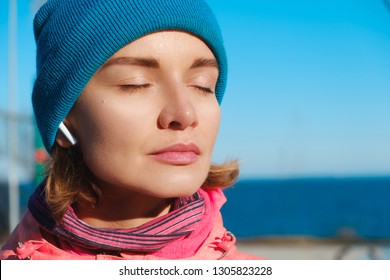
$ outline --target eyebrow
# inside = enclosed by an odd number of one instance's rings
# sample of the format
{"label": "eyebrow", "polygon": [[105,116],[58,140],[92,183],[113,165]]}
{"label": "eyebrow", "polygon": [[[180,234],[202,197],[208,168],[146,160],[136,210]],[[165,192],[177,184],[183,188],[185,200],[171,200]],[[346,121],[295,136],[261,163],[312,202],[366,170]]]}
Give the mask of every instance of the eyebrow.
{"label": "eyebrow", "polygon": [[127,57],[120,57],[108,60],[103,66],[102,68],[105,68],[114,65],[130,65],[141,66],[149,68],[159,68],[159,64],[157,60],[153,58],[145,58],[133,57],[129,57],[125,56]]}
{"label": "eyebrow", "polygon": [[[123,56],[125,57],[120,57],[111,59],[106,62],[102,67],[102,68],[106,68],[113,65],[132,65],[145,67],[150,68],[159,68],[159,63],[156,59],[152,58],[133,57]],[[196,58],[190,67],[190,69],[200,68],[204,67],[208,67],[219,68],[216,59],[212,58]]]}
{"label": "eyebrow", "polygon": [[219,69],[218,64],[216,60],[217,59],[211,58],[198,58],[197,60],[196,58],[190,68],[191,69],[205,67],[211,67]]}

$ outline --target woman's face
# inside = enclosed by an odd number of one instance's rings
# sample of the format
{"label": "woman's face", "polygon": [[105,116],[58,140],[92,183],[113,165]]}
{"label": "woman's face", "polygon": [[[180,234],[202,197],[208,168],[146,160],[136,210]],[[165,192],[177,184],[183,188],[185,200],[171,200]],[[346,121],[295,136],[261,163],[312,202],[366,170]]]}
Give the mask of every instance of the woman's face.
{"label": "woman's face", "polygon": [[218,74],[218,68],[214,55],[202,40],[187,33],[175,31],[166,31],[151,34],[134,41],[117,52],[99,69],[86,86],[66,120],[78,140],[85,162],[97,179],[98,185],[104,190],[128,190],[156,197],[164,198],[191,195],[201,186],[208,174],[213,147],[216,140],[220,118],[220,109],[214,93]]}

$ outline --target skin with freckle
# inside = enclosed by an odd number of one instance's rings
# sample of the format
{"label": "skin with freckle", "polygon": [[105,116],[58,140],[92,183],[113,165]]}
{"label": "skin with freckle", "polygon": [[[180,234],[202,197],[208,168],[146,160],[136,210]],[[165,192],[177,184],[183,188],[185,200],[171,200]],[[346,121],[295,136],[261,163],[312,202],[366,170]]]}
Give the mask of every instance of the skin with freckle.
{"label": "skin with freckle", "polygon": [[[86,164],[96,178],[100,189],[104,192],[102,205],[97,211],[81,205],[78,209],[79,216],[93,225],[108,226],[101,222],[102,217],[112,217],[114,211],[123,213],[124,208],[117,209],[118,199],[127,201],[127,205],[137,205],[137,213],[142,211],[162,214],[169,210],[165,199],[191,195],[201,186],[209,171],[213,147],[217,136],[220,119],[220,108],[213,92],[218,76],[218,67],[210,62],[215,60],[214,55],[203,41],[188,33],[171,31],[155,33],[141,38],[123,48],[111,57],[108,61],[93,77],[87,85],[65,121],[77,138]],[[158,152],[174,144],[191,145],[197,146],[197,151],[171,151],[163,153]],[[58,141],[59,145],[70,146],[67,142]],[[142,218],[138,223],[145,222]]]}

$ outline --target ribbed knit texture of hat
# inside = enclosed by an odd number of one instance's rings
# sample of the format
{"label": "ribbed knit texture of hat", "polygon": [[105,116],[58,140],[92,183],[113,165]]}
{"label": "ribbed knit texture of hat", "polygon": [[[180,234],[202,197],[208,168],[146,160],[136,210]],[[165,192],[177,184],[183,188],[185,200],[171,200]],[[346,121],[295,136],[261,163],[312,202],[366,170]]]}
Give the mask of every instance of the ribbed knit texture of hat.
{"label": "ribbed knit texture of hat", "polygon": [[59,124],[67,115],[80,94],[95,72],[116,52],[129,43],[145,35],[156,31],[167,30],[182,30],[196,35],[206,43],[214,54],[218,62],[220,72],[216,87],[216,97],[220,104],[226,87],[227,71],[227,60],[219,26],[212,12],[205,1],[201,0],[49,0],[37,13],[34,20],[34,32],[37,45],[37,75],[33,90],[32,99],[35,117],[46,150],[51,154]]}

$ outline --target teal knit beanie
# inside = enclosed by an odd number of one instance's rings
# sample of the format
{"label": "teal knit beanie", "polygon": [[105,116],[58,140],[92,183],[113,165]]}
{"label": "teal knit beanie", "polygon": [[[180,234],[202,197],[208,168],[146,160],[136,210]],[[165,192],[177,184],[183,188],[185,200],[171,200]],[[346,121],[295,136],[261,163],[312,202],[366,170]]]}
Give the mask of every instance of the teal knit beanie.
{"label": "teal knit beanie", "polygon": [[95,72],[116,52],[129,43],[145,35],[156,31],[167,30],[182,30],[196,35],[206,43],[214,54],[218,62],[220,72],[216,88],[216,96],[219,104],[222,100],[227,80],[227,60],[220,30],[217,22],[212,12],[204,0],[50,0],[40,8],[34,19],[34,32],[37,45],[37,75],[33,90],[32,99],[35,117],[46,150],[51,154],[59,124],[67,115],[80,94]]}

